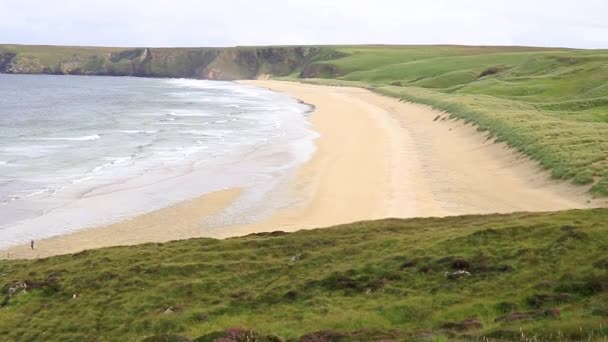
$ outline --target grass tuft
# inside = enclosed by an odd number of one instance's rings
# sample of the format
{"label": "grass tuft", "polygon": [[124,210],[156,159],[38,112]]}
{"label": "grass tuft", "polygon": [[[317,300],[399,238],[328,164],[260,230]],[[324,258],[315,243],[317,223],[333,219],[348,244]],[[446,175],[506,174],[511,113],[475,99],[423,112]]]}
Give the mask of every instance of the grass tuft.
{"label": "grass tuft", "polygon": [[[608,336],[604,325],[608,312],[608,273],[606,253],[608,242],[608,208],[549,213],[472,216],[402,220],[392,219],[357,223],[331,228],[287,234],[260,234],[225,240],[195,239],[158,244],[108,248],[31,261],[0,261],[0,291],[5,298],[0,309],[0,333],[4,341],[39,340],[94,340],[203,341],[224,340],[273,341],[460,340],[481,340],[485,338],[520,339],[523,333],[529,341],[577,340],[604,341]],[[26,291],[21,287],[17,283],[27,283]]]}

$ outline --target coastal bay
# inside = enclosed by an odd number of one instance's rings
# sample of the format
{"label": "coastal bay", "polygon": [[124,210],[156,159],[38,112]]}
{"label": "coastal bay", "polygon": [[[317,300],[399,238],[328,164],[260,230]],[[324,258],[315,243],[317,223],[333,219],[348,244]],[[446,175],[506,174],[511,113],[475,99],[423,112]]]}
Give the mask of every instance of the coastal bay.
{"label": "coastal bay", "polygon": [[359,88],[323,86],[281,81],[241,81],[245,84],[279,91],[314,106],[310,120],[312,127],[319,135],[313,157],[299,168],[287,187],[288,197],[295,199],[257,222],[232,225],[205,224],[206,220],[229,207],[245,190],[236,189],[221,191],[108,226],[96,227],[38,242],[34,252],[27,245],[11,248],[3,252],[13,258],[33,258],[76,252],[91,248],[202,237],[225,238],[269,231],[293,231],[389,217],[405,218],[517,212],[522,211],[552,211],[606,205],[601,200],[591,198],[584,188],[550,179],[550,175],[524,156],[500,143],[493,142],[471,125],[449,119],[447,114],[423,105],[406,103]]}

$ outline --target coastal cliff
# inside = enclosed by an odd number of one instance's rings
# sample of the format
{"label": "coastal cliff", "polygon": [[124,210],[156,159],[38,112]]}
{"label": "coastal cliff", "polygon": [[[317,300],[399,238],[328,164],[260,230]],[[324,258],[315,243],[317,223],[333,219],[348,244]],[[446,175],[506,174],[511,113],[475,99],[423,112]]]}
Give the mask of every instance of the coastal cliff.
{"label": "coastal cliff", "polygon": [[284,76],[302,72],[307,66],[317,61],[338,58],[340,54],[328,48],[318,47],[245,47],[219,48],[122,48],[0,45],[0,73],[25,74],[61,74],[84,75],[133,76],[146,77],[177,77],[219,80],[250,79],[261,78],[267,75]]}

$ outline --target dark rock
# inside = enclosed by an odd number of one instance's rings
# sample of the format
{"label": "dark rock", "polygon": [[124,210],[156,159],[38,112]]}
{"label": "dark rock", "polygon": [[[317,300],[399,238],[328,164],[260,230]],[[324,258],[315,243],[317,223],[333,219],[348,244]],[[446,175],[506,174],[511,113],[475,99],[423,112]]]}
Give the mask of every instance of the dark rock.
{"label": "dark rock", "polygon": [[12,60],[16,57],[16,53],[0,50],[0,72],[7,72],[11,64]]}
{"label": "dark rock", "polygon": [[308,47],[202,48],[158,49],[154,48],[138,48],[124,49],[108,53],[104,50],[89,49],[86,53],[70,52],[58,57],[57,63],[46,65],[45,61],[30,55],[27,47],[25,51],[13,52],[0,48],[0,73],[31,73],[124,76],[157,77],[180,77],[223,80],[246,79],[254,79],[260,76],[284,76],[292,74],[297,70],[310,70],[321,75],[332,75],[337,72],[336,67],[330,64],[315,63],[342,57],[347,55],[329,48]]}
{"label": "dark rock", "polygon": [[454,259],[450,264],[450,268],[453,270],[463,270],[468,271],[470,268],[470,263],[467,261],[463,259]]}
{"label": "dark rock", "polygon": [[236,291],[238,292],[231,293],[230,296],[231,298],[236,299],[243,299],[247,297],[248,293],[245,291]]}
{"label": "dark rock", "polygon": [[285,294],[285,298],[292,300],[296,299],[298,296],[298,292],[294,290],[290,290]]}
{"label": "dark rock", "polygon": [[403,86],[402,82],[398,81],[393,81],[395,82],[391,82],[390,85],[395,86],[399,86],[399,87]]}

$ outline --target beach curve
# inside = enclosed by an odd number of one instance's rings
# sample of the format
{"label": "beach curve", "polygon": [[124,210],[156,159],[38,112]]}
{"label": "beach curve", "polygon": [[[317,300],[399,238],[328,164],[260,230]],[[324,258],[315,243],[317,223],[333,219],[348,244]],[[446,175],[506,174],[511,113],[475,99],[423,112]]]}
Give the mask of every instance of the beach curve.
{"label": "beach curve", "polygon": [[[422,105],[406,103],[359,88],[343,88],[277,81],[244,81],[243,83],[283,92],[316,107],[310,119],[313,127],[320,135],[315,142],[317,149],[312,159],[300,167],[290,186],[291,195],[305,199],[301,205],[278,210],[268,218],[253,224],[222,227],[207,227],[200,222],[230,205],[241,194],[238,188],[207,195],[106,227],[94,228],[37,242],[37,249],[32,252],[26,244],[3,251],[1,257],[32,258],[71,253],[92,248],[149,242],[159,242],[196,237],[224,238],[266,231],[293,231],[389,217],[403,218],[531,211],[549,211],[604,206],[606,201],[594,200],[586,193],[587,189],[553,180],[532,161],[502,144],[494,143],[470,125],[447,119],[447,114]],[[158,220],[164,217],[176,220]]]}

